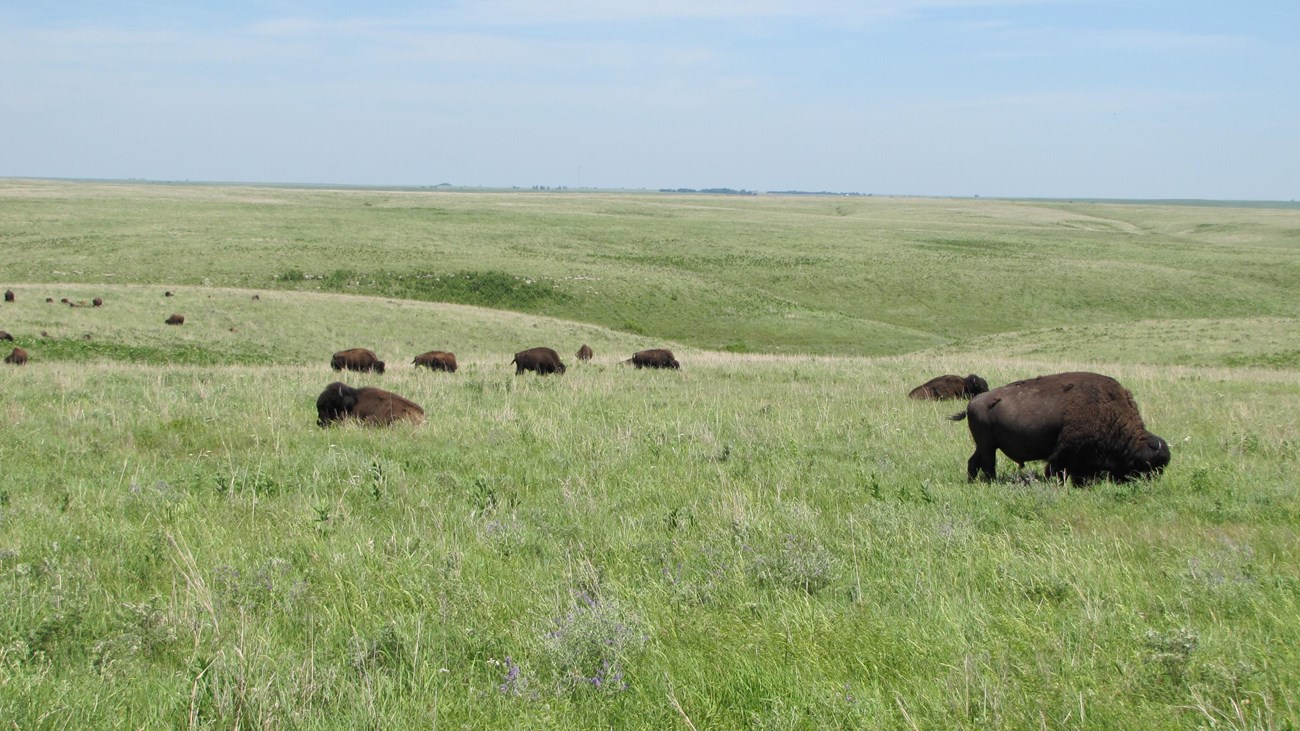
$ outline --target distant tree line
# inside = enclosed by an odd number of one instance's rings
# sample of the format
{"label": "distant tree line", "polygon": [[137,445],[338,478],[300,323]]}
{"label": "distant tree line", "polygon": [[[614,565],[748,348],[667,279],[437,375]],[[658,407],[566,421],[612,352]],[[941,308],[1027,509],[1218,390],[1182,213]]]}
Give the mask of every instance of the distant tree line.
{"label": "distant tree line", "polygon": [[731,195],[757,195],[756,191],[746,190],[739,190],[728,188],[709,188],[703,189],[681,188],[674,189],[662,188],[658,192],[671,193],[684,193],[689,194],[693,193],[708,194]]}

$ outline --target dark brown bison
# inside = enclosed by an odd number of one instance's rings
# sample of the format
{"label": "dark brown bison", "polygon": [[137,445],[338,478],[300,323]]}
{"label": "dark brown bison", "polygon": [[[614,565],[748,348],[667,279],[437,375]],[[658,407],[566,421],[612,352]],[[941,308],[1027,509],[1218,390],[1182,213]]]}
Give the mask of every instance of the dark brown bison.
{"label": "dark brown bison", "polygon": [[15,347],[10,354],[6,357],[4,362],[8,364],[21,365],[28,363],[28,354],[22,347]]}
{"label": "dark brown bison", "polygon": [[632,358],[627,361],[637,368],[666,368],[677,369],[681,366],[669,349],[649,349],[635,353]]}
{"label": "dark brown bison", "polygon": [[337,371],[345,370],[361,372],[370,372],[385,373],[385,362],[380,360],[373,351],[363,348],[353,348],[334,353],[331,360],[331,367]]}
{"label": "dark brown bison", "polygon": [[533,371],[540,375],[547,375],[553,373],[564,374],[567,368],[561,361],[557,352],[549,347],[536,347],[516,353],[512,362],[516,367],[516,376],[526,371]]}
{"label": "dark brown bison", "polygon": [[92,307],[102,307],[104,303],[102,297],[95,297],[92,301]]}
{"label": "dark brown bison", "polygon": [[577,360],[582,361],[590,361],[593,356],[593,352],[589,345],[583,344],[576,353]]}
{"label": "dark brown bison", "polygon": [[46,303],[53,303],[54,301],[55,300],[51,297],[47,297],[45,300]]}
{"label": "dark brown bison", "polygon": [[1088,372],[1068,372],[1013,382],[974,397],[963,411],[949,417],[956,422],[966,418],[976,449],[968,461],[968,478],[973,481],[979,474],[988,479],[995,478],[997,449],[1022,466],[1026,461],[1047,460],[1046,476],[1067,477],[1076,485],[1107,477],[1117,482],[1160,473],[1171,459],[1167,441],[1147,431],[1131,393],[1110,377]]}
{"label": "dark brown bison", "polygon": [[15,302],[15,293],[11,290],[6,290],[4,294],[4,302]]}
{"label": "dark brown bison", "polygon": [[174,293],[170,291],[165,291],[164,294],[165,297],[173,297]]}
{"label": "dark brown bison", "polygon": [[964,398],[968,399],[988,391],[989,387],[984,378],[971,374],[964,378],[954,375],[945,375],[936,377],[910,391],[908,397],[912,399],[925,400],[944,400]]}
{"label": "dark brown bison", "polygon": [[457,370],[457,362],[454,353],[442,351],[429,351],[414,357],[413,364],[418,367],[425,367],[431,370],[438,370],[453,373]]}
{"label": "dark brown bison", "polygon": [[341,382],[335,382],[328,385],[318,397],[316,404],[318,412],[318,426],[325,427],[343,420],[354,419],[366,425],[382,426],[405,420],[418,425],[425,421],[424,411],[419,405],[399,395],[374,387],[353,388]]}
{"label": "dark brown bison", "polygon": [[14,341],[14,337],[6,331],[0,331],[0,340],[10,341]]}
{"label": "dark brown bison", "polygon": [[165,320],[165,324],[170,325],[183,325],[185,320],[184,316],[180,314],[172,314]]}

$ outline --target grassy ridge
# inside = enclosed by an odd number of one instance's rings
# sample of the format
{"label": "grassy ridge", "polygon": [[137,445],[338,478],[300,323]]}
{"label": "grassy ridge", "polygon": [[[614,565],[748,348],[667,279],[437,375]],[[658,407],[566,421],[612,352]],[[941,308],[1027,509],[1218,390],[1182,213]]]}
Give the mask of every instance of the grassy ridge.
{"label": "grassy ridge", "polygon": [[[1300,210],[1149,206],[1084,203],[882,199],[704,197],[293,190],[274,188],[132,186],[8,181],[0,192],[0,267],[18,282],[161,282],[259,288],[274,286],[455,301],[560,317],[713,349],[873,354],[906,352],[976,335],[1056,326],[1192,317],[1300,316],[1292,290],[1300,275]],[[446,284],[458,275],[502,290],[496,295]]]}

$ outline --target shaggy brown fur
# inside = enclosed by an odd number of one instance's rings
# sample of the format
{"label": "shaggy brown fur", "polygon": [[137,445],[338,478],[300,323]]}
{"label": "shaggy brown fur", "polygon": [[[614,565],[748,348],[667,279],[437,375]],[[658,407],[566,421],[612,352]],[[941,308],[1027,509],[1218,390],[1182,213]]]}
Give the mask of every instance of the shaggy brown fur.
{"label": "shaggy brown fur", "polygon": [[512,362],[516,367],[516,376],[526,371],[533,371],[540,375],[546,375],[554,373],[565,374],[566,368],[556,351],[547,347],[536,347],[516,353]]}
{"label": "shaggy brown fur", "polygon": [[1160,473],[1171,459],[1167,442],[1147,430],[1130,392],[1113,379],[1096,373],[1070,372],[1013,382],[971,399],[965,411],[949,417],[954,420],[967,419],[976,450],[968,460],[968,479],[995,478],[997,449],[1019,464],[1035,460],[1047,460],[1046,474],[1050,477],[1069,477],[1076,485],[1107,477],[1117,482]]}
{"label": "shaggy brown fur", "polygon": [[331,359],[331,367],[337,371],[345,370],[361,372],[370,372],[385,373],[385,363],[379,359],[373,351],[363,348],[353,348],[334,353]]}
{"label": "shaggy brown fur", "polygon": [[172,325],[180,325],[184,324],[185,320],[184,316],[180,314],[173,314],[165,320],[165,324]]}
{"label": "shaggy brown fur", "polygon": [[6,290],[4,294],[4,302],[15,302],[15,293],[11,290]]}
{"label": "shaggy brown fur", "polygon": [[454,353],[443,351],[429,351],[414,358],[413,363],[416,367],[425,367],[431,370],[438,370],[453,373],[457,370],[457,362]]}
{"label": "shaggy brown fur", "polygon": [[974,374],[970,374],[965,378],[954,375],[945,375],[936,377],[910,391],[908,397],[913,399],[924,400],[947,400],[964,398],[968,399],[988,391],[988,384],[984,379]]}
{"label": "shaggy brown fur", "polygon": [[8,364],[21,365],[28,363],[28,354],[22,347],[15,347],[10,354],[6,357],[4,362]]}
{"label": "shaggy brown fur", "polygon": [[342,420],[353,419],[365,425],[382,426],[405,420],[418,425],[425,421],[424,411],[419,405],[399,395],[374,387],[353,388],[341,382],[335,382],[328,385],[318,397],[316,404],[318,412],[318,426],[325,427]]}
{"label": "shaggy brown fur", "polygon": [[669,349],[649,349],[635,353],[629,362],[637,368],[666,368],[677,369],[681,366]]}
{"label": "shaggy brown fur", "polygon": [[583,344],[576,353],[576,358],[580,361],[590,361],[593,356],[593,352],[589,345]]}

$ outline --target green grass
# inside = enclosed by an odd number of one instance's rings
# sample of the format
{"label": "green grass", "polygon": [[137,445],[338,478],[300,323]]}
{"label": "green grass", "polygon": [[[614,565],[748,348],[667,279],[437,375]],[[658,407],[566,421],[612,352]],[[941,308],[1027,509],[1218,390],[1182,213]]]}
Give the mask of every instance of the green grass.
{"label": "green grass", "polygon": [[[1294,252],[1294,210],[977,201],[726,200],[646,196],[479,195],[22,183],[0,187],[1,257],[19,301],[0,306],[0,325],[32,354],[29,365],[0,370],[0,718],[19,728],[182,727],[693,728],[1289,728],[1300,724],[1300,511],[1295,476],[1300,454],[1300,327],[1281,293]],[[736,267],[774,279],[800,266],[790,256],[838,258],[858,215],[875,218],[877,250],[898,248],[896,267],[871,270],[900,302],[930,260],[905,257],[915,229],[937,241],[968,241],[971,226],[1027,231],[1019,246],[956,246],[946,279],[981,284],[973,265],[988,258],[1000,272],[1077,247],[1106,247],[1102,261],[1140,260],[1147,238],[1204,251],[1205,264],[1179,264],[1242,300],[1212,303],[1200,293],[1169,292],[1171,312],[1102,301],[1091,278],[1064,279],[1048,294],[1012,290],[979,314],[960,296],[926,302],[936,315],[876,312],[896,336],[884,357],[773,354],[795,341],[824,354],[859,320],[832,307],[837,263],[816,264],[826,292],[791,279],[762,295],[807,308],[803,317],[749,317],[715,349],[697,326],[735,274],[725,267],[694,280],[675,264],[653,270],[678,293],[679,311],[628,307],[617,321],[549,316],[580,306],[611,314],[565,281],[565,297],[509,310],[430,301],[366,272],[434,272],[407,229],[420,206],[430,221],[473,218],[485,256],[446,264],[474,280],[525,274],[491,253],[513,226],[554,244],[563,224],[609,241],[534,260],[555,272],[683,220],[726,241],[809,217],[798,248],[769,237],[735,245]],[[1149,427],[1173,445],[1171,468],[1157,480],[1072,490],[1000,461],[998,482],[967,484],[968,431],[944,418],[959,406],[907,401],[907,390],[934,374],[978,372],[993,384],[1073,367],[1105,371],[1132,389]],[[426,425],[319,430],[312,401],[330,380],[329,353],[348,346],[371,347],[391,364],[385,375],[348,374],[343,380],[389,388],[425,406]],[[299,265],[241,239],[197,262],[193,239],[177,234],[178,257],[157,265],[161,232],[251,230],[326,240]],[[508,357],[523,346],[552,345],[567,358],[584,341],[598,354],[559,377],[514,377]],[[684,362],[681,372],[638,371],[615,364],[636,349],[667,342]],[[641,269],[609,264],[593,271],[608,303],[633,302]],[[416,372],[409,357],[434,347],[458,352],[457,374]],[[138,226],[152,268],[127,244],[110,255],[105,240]],[[950,318],[988,318],[989,329],[957,335],[941,332]],[[1035,324],[1015,315],[1027,297],[1043,303]],[[356,241],[371,241],[380,255],[348,258]],[[102,309],[44,303],[99,297]],[[1104,246],[1088,226],[1120,232]],[[171,311],[187,315],[184,327],[162,325]],[[427,238],[457,238],[428,221]],[[76,238],[55,253],[39,242]]]}

